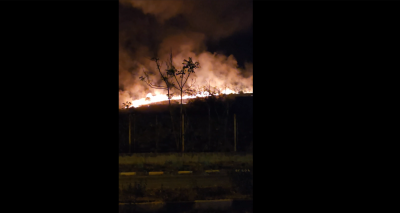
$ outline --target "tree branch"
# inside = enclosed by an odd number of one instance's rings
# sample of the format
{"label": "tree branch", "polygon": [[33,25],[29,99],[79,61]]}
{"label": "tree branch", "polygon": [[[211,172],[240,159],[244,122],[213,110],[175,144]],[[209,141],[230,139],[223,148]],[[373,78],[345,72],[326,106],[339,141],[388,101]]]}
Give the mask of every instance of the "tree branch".
{"label": "tree branch", "polygon": [[185,83],[186,85],[187,80],[189,77],[191,73],[189,72],[186,78],[185,82],[184,82],[182,87],[184,87]]}

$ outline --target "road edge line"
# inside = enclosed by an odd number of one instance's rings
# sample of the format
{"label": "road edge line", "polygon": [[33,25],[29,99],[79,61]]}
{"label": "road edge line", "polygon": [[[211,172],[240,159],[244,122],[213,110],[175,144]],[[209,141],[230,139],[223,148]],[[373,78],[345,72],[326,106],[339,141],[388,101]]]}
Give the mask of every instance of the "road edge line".
{"label": "road edge line", "polygon": [[159,172],[148,172],[148,175],[162,175],[165,173],[161,171],[157,171]]}
{"label": "road edge line", "polygon": [[178,171],[178,174],[191,174],[194,172],[192,171]]}
{"label": "road edge line", "polygon": [[130,176],[131,175],[136,175],[136,172],[121,172],[120,175]]}

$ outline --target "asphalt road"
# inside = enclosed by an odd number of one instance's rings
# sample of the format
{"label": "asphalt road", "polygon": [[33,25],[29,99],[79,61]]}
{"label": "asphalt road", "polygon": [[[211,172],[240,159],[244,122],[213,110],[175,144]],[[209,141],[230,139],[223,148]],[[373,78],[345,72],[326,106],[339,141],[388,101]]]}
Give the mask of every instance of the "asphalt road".
{"label": "asphalt road", "polygon": [[128,186],[129,184],[134,185],[135,181],[139,181],[142,180],[147,183],[146,188],[160,188],[162,184],[164,188],[193,188],[196,182],[198,187],[213,187],[217,186],[226,187],[231,187],[231,181],[227,175],[219,174],[215,174],[211,175],[179,175],[169,176],[165,175],[153,176],[119,176],[119,186],[124,188]]}

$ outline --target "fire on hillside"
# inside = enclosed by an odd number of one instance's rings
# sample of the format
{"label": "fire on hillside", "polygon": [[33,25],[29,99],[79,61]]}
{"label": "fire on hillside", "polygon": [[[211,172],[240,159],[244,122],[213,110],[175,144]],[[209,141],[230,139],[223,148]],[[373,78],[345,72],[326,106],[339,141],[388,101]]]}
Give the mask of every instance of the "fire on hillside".
{"label": "fire on hillside", "polygon": [[[152,95],[152,93],[148,93],[146,97],[147,98],[138,99],[124,104],[125,108],[136,108],[142,106],[150,105],[155,104],[169,104],[168,96],[160,94],[156,95]],[[214,96],[225,95],[234,94],[238,95],[253,96],[253,92],[251,91],[244,91],[236,92],[232,90],[228,89],[224,89],[220,94],[215,92]],[[195,95],[186,95],[182,96],[182,103],[185,104],[187,103],[189,99],[200,98],[204,98],[209,96],[211,95],[207,92],[202,92]],[[175,96],[170,98],[172,104],[173,103],[180,103],[181,96]]]}

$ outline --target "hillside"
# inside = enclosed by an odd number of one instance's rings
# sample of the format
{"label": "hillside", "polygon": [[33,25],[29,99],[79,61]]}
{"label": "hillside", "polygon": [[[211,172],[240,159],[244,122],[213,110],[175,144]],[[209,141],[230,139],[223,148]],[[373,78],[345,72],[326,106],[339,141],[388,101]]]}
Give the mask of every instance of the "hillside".
{"label": "hillside", "polygon": [[[232,94],[230,95],[221,96],[210,98],[203,98],[189,99],[187,104],[183,105],[185,120],[185,151],[191,152],[218,151],[232,151],[234,138],[234,115],[236,115],[237,125],[237,151],[252,151],[253,133],[253,98],[252,94]],[[180,105],[175,103],[171,104],[172,120],[168,105],[168,101],[164,102],[160,102],[140,107],[120,110],[119,128],[120,134],[119,142],[120,146],[120,153],[125,153],[129,152],[129,115],[131,115],[131,151],[134,152],[172,152],[179,150],[180,146],[175,138],[179,138],[178,132],[180,125]]]}

